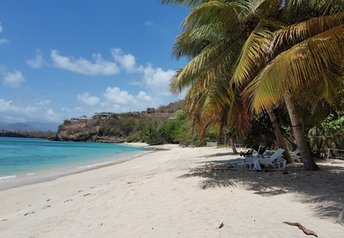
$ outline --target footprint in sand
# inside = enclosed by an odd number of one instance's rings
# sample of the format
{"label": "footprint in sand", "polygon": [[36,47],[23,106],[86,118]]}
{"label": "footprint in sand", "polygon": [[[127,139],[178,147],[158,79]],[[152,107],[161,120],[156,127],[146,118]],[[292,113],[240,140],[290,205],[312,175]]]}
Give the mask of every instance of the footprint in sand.
{"label": "footprint in sand", "polygon": [[43,209],[50,208],[51,206],[52,205],[48,205],[42,208]]}
{"label": "footprint in sand", "polygon": [[34,214],[36,212],[34,211],[26,213],[25,212],[24,216],[31,215],[29,214]]}

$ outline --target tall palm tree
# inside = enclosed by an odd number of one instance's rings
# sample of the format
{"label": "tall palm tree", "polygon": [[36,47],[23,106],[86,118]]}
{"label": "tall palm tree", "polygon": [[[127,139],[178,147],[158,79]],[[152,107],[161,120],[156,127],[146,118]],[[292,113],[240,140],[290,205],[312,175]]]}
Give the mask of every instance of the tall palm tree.
{"label": "tall palm tree", "polygon": [[[239,91],[244,90],[243,97],[245,103],[249,102],[254,110],[258,112],[263,109],[271,112],[271,107],[278,106],[282,98],[286,104],[290,117],[296,141],[301,151],[305,170],[318,169],[310,155],[309,149],[302,131],[293,100],[293,93],[321,76],[326,78],[328,82],[341,77],[343,62],[343,51],[340,45],[343,30],[341,13],[344,7],[343,0],[331,0],[327,1],[317,0],[308,1],[302,0],[287,0],[283,1],[271,0],[201,1],[164,1],[172,3],[186,4],[193,9],[184,22],[184,31],[178,38],[176,49],[179,57],[185,55],[194,57],[180,75],[178,80],[183,82],[183,86],[192,85],[202,73],[208,72],[213,66],[213,60],[217,61],[216,65],[218,74],[233,75],[227,80]],[[224,47],[217,60],[209,53],[214,46],[218,46],[222,42]],[[236,47],[240,48],[241,54],[236,60],[232,53]],[[217,74],[205,73],[215,81]],[[334,46],[338,46],[339,51],[333,52]],[[318,16],[335,15],[331,17],[320,17]],[[306,93],[304,99],[308,98]],[[233,66],[233,61],[237,63]],[[281,76],[285,80],[280,80]]]}
{"label": "tall palm tree", "polygon": [[[306,171],[318,169],[312,158],[297,114],[293,95],[302,93],[303,100],[312,99],[306,89],[311,84],[313,84],[311,88],[318,88],[320,94],[317,96],[331,102],[337,93],[331,94],[327,92],[331,91],[338,92],[337,86],[342,82],[342,77],[344,74],[343,59],[344,55],[344,47],[342,43],[344,39],[344,14],[340,13],[332,16],[326,16],[314,18],[288,26],[283,26],[278,30],[272,33],[272,37],[266,37],[268,47],[264,48],[258,48],[261,50],[260,55],[254,57],[257,63],[253,66],[247,66],[246,69],[251,69],[252,79],[244,91],[244,95],[249,98],[253,109],[258,112],[262,109],[277,105],[282,101],[284,101],[289,114],[296,142],[299,148]],[[328,86],[319,88],[319,84],[325,84]]]}
{"label": "tall palm tree", "polygon": [[[276,6],[270,7],[260,6],[262,1],[256,1],[249,5],[244,2],[241,5],[236,2],[202,1],[207,3],[197,7],[184,22],[185,31],[177,37],[177,42],[174,50],[176,57],[187,56],[192,58],[188,65],[177,74],[172,83],[175,87],[181,89],[193,84],[198,80],[208,77],[207,81],[215,81],[222,77],[227,77],[227,81],[232,77],[230,69],[234,67],[237,59],[242,48],[246,38],[246,27],[254,17],[253,11],[249,8],[255,9],[260,7],[265,8],[263,12],[267,13],[270,8],[275,9]],[[240,90],[235,90],[237,95],[235,100],[232,100],[233,105],[229,104],[223,106],[221,110],[227,112],[231,115],[240,116],[240,120],[231,120],[236,123],[235,125],[240,135],[248,128],[248,108],[240,98]],[[285,144],[275,116],[272,110],[268,110],[279,146],[286,149],[286,157],[291,160]],[[203,20],[198,18],[203,11],[213,16],[211,22],[206,16]],[[222,19],[214,16],[222,16],[229,13],[231,15],[230,19],[223,24]],[[193,1],[186,4],[196,4]],[[180,3],[184,1],[176,1]]]}

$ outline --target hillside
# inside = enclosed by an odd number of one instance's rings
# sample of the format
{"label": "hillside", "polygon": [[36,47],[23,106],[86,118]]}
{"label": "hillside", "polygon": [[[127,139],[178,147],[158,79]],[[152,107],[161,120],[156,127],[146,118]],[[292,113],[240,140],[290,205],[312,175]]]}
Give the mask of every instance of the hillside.
{"label": "hillside", "polygon": [[143,137],[143,133],[156,125],[160,122],[174,117],[176,111],[183,109],[183,101],[178,101],[165,106],[162,106],[158,108],[149,108],[145,111],[140,112],[114,113],[105,112],[96,114],[90,118],[83,116],[79,118],[71,118],[70,120],[66,120],[62,125],[60,125],[57,133],[56,140],[73,141],[84,141],[107,142],[114,142],[118,143],[128,141],[138,141]]}

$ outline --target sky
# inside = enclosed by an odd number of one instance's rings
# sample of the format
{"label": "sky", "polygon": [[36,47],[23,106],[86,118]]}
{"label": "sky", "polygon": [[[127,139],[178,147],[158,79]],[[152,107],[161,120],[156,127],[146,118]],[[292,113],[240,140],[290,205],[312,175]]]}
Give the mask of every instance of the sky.
{"label": "sky", "polygon": [[11,0],[0,0],[0,121],[9,122],[20,122],[33,121],[62,123],[65,119],[84,115],[90,116],[97,112],[123,112],[144,110],[148,107],[157,107],[177,100],[183,96],[172,95],[168,89],[169,82],[175,71],[186,65],[186,59],[177,60],[171,55],[175,37],[180,33],[182,22],[188,12],[184,7],[172,5],[162,5],[160,0]]}

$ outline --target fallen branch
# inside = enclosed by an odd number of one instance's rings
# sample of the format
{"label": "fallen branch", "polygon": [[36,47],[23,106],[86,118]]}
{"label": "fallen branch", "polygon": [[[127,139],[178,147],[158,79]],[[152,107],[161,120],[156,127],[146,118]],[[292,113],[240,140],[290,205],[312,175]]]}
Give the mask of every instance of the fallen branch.
{"label": "fallen branch", "polygon": [[312,235],[316,237],[318,237],[316,233],[313,231],[308,229],[299,223],[287,222],[282,222],[284,223],[292,226],[296,226],[300,229],[307,235]]}

